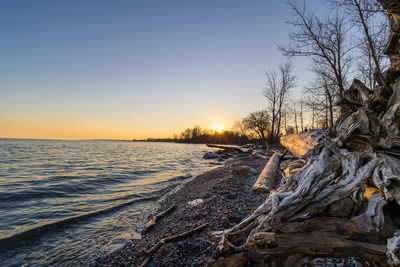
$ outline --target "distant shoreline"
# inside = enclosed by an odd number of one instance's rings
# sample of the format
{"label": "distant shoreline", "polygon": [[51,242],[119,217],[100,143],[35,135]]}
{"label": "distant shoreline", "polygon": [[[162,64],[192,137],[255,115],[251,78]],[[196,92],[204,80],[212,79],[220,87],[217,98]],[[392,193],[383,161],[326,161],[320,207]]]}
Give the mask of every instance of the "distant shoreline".
{"label": "distant shoreline", "polygon": [[[43,138],[45,139],[37,138],[12,138],[4,137],[6,138],[1,137],[0,140],[12,140],[21,141],[25,140],[34,141],[97,141],[118,142],[136,142],[145,143],[143,142],[152,143],[165,143],[186,144],[198,144],[202,145],[211,144],[210,142],[200,142],[182,141],[168,140],[167,138],[166,140],[160,139],[152,139],[138,140],[134,139],[129,140],[123,139],[49,139]],[[244,144],[238,143],[216,143],[214,144],[229,145],[242,145]],[[250,143],[254,143],[254,141],[252,142],[247,142]]]}

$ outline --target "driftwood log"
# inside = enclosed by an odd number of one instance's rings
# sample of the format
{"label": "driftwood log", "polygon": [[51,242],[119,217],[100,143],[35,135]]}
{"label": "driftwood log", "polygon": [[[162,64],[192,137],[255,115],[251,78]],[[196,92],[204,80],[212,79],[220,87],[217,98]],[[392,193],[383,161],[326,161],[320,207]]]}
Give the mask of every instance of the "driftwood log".
{"label": "driftwood log", "polygon": [[275,187],[277,178],[277,172],[281,155],[282,154],[276,153],[274,153],[272,157],[271,157],[261,173],[252,188],[252,190],[258,193],[264,193],[272,191]]}
{"label": "driftwood log", "polygon": [[391,60],[391,66],[384,74],[385,79],[373,92],[356,79],[340,101],[343,112],[335,125],[305,157],[306,164],[275,191],[271,192],[263,204],[256,209],[254,213],[232,228],[209,233],[209,240],[218,245],[211,259],[218,265],[225,265],[229,264],[267,266],[291,266],[304,264],[316,258],[345,258],[350,257],[367,266],[400,266],[400,89],[400,1],[380,1],[388,11],[391,32],[390,41],[386,50]]}
{"label": "driftwood log", "polygon": [[251,151],[252,150],[248,148],[244,148],[236,146],[219,145],[212,144],[208,144],[205,146],[213,148],[217,148],[227,150],[227,151],[232,150],[236,151],[240,153],[247,152]]}

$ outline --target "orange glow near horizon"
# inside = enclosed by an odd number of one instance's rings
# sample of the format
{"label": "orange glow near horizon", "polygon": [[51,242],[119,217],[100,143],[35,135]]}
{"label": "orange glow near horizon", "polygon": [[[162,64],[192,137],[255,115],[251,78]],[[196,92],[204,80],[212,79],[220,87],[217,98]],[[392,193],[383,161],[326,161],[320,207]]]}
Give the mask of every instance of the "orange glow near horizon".
{"label": "orange glow near horizon", "polygon": [[[201,125],[203,129],[211,129],[216,133],[221,133],[226,129],[219,123],[208,124],[205,119],[199,123],[191,123],[191,119],[183,120],[174,124],[165,119],[155,120],[150,124],[145,120],[139,120],[121,116],[114,118],[112,122],[109,122],[110,119],[103,121],[94,116],[89,118],[75,116],[65,116],[57,114],[55,118],[50,114],[35,114],[33,115],[24,113],[18,116],[0,116],[0,138],[21,138],[44,139],[67,139],[71,140],[88,139],[112,139],[125,140],[155,138],[172,138],[174,134],[178,134],[189,125]],[[98,116],[103,120],[106,116]],[[227,120],[226,124],[229,124],[229,118]]]}

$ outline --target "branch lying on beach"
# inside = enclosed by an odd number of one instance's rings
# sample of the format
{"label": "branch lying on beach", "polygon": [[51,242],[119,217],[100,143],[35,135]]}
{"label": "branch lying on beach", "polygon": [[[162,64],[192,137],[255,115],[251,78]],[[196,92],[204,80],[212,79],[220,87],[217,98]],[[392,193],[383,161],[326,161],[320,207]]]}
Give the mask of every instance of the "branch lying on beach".
{"label": "branch lying on beach", "polygon": [[148,222],[143,230],[143,234],[144,233],[150,230],[157,222],[159,220],[175,210],[177,207],[178,206],[174,205],[172,206],[166,210],[157,214]]}
{"label": "branch lying on beach", "polygon": [[252,188],[252,190],[258,193],[264,193],[269,192],[275,188],[277,177],[277,170],[278,168],[281,155],[278,153],[273,153],[275,154],[271,157],[256,181]]}
{"label": "branch lying on beach", "polygon": [[269,160],[263,170],[254,184],[252,188],[253,191],[259,193],[264,193],[272,191],[275,187],[277,182],[277,175],[279,167],[280,158],[282,158],[287,154],[288,150],[286,149],[282,154],[278,153],[279,152],[274,153],[272,157]]}
{"label": "branch lying on beach", "polygon": [[240,153],[248,152],[252,150],[248,148],[243,148],[235,146],[227,146],[221,145],[207,144],[206,146],[213,148],[217,148],[227,150],[232,150],[236,151]]}
{"label": "branch lying on beach", "polygon": [[159,242],[150,249],[149,250],[144,252],[146,258],[142,264],[141,263],[140,267],[144,267],[145,266],[150,262],[152,255],[156,252],[165,244],[181,240],[192,235],[201,231],[209,224],[207,223],[201,225],[186,232],[172,236],[161,239]]}

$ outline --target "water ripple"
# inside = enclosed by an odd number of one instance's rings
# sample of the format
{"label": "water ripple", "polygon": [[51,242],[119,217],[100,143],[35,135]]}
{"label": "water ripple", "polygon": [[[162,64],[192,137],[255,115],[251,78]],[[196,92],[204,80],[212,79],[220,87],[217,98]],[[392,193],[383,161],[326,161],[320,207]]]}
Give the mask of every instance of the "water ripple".
{"label": "water ripple", "polygon": [[118,240],[118,245],[125,242],[120,237],[137,236],[144,224],[148,214],[156,209],[158,199],[175,187],[191,177],[211,168],[208,162],[201,160],[206,146],[168,143],[144,143],[105,141],[68,141],[0,139],[0,261],[2,266],[28,265],[32,266],[55,265],[61,266],[86,265],[92,259],[107,250],[108,244],[115,249],[115,243],[109,240]]}

